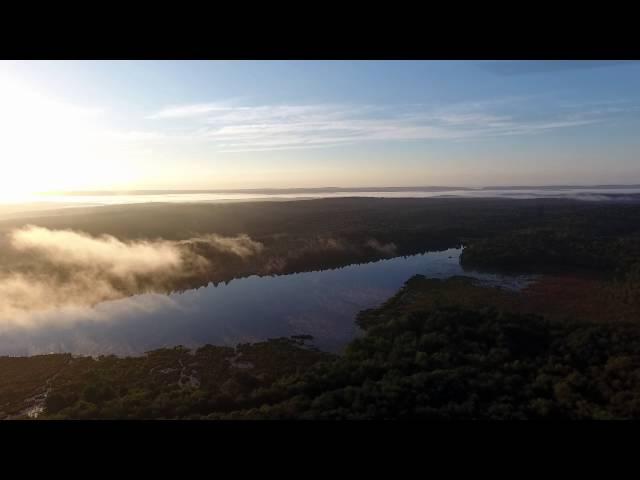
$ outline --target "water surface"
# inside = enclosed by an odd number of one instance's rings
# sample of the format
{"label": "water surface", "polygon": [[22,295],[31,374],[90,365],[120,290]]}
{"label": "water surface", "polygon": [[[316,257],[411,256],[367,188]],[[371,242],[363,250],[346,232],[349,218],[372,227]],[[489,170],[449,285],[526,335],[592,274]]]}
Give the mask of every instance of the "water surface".
{"label": "water surface", "polygon": [[353,319],[360,310],[377,306],[389,298],[413,275],[420,274],[433,278],[443,278],[463,274],[473,276],[484,282],[508,288],[519,288],[530,281],[531,277],[494,275],[463,271],[459,263],[460,248],[390,259],[336,269],[269,277],[252,276],[171,295],[139,295],[126,299],[102,303],[91,309],[50,311],[43,314],[33,326],[13,328],[0,334],[0,355],[25,355],[53,352],[70,352],[80,354],[101,354],[136,355],[155,348],[179,345],[194,347],[205,344],[230,345],[298,334],[314,335],[316,346],[329,351],[338,352],[360,332]]}

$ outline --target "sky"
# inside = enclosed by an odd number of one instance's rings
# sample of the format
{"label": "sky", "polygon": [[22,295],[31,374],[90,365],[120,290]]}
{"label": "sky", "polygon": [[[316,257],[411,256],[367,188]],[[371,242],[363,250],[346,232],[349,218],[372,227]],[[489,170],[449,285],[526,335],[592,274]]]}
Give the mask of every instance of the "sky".
{"label": "sky", "polygon": [[640,184],[640,62],[600,61],[9,61],[0,61],[0,198],[45,191],[135,189],[220,189],[310,187],[550,185],[571,184]]}

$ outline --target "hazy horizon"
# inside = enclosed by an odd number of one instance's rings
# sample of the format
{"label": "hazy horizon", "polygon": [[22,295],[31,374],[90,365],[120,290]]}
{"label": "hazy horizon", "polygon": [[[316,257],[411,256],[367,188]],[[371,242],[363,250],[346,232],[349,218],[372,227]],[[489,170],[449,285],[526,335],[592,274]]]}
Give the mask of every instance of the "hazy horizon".
{"label": "hazy horizon", "polygon": [[31,61],[1,61],[0,66],[0,157],[4,160],[0,201],[44,191],[218,190],[310,188],[370,188],[384,186],[442,185],[463,187],[640,184],[640,164],[637,160],[640,119],[640,62],[584,61]]}
{"label": "hazy horizon", "polygon": [[358,185],[350,187],[335,185],[329,185],[313,187],[280,186],[261,188],[244,187],[234,188],[178,188],[156,189],[152,188],[130,189],[77,190],[33,192],[38,195],[68,195],[89,193],[94,194],[110,194],[148,192],[186,193],[199,192],[246,192],[269,191],[346,191],[370,191],[401,190],[408,191],[433,190],[438,189],[442,190],[459,189],[475,190],[482,189],[486,190],[501,189],[562,189],[619,188],[633,188],[640,187],[640,184],[633,183],[621,184],[528,184],[476,185],[373,185]]}
{"label": "hazy horizon", "polygon": [[588,202],[640,202],[640,185],[611,185],[583,186],[557,185],[553,186],[451,187],[443,186],[421,187],[375,187],[349,188],[328,187],[324,188],[201,190],[140,190],[118,191],[82,191],[27,195],[9,200],[0,201],[0,220],[46,212],[53,213],[57,210],[78,207],[120,206],[151,203],[162,204],[210,204],[214,203],[295,201],[348,198],[409,199],[483,198],[506,199],[559,199],[578,200]]}

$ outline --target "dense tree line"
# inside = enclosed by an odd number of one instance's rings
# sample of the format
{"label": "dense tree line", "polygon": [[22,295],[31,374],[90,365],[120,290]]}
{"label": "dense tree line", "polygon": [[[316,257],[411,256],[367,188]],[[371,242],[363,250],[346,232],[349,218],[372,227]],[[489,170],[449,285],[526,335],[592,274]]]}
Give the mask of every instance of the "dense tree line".
{"label": "dense tree line", "polygon": [[255,405],[255,396],[281,378],[298,373],[318,362],[333,357],[312,347],[305,335],[229,347],[206,345],[193,351],[181,346],[154,350],[143,356],[122,358],[114,356],[76,357],[51,381],[51,391],[46,399],[46,410],[44,418],[59,419],[129,419],[152,418],[160,419],[197,418],[212,412],[226,412]]}
{"label": "dense tree line", "polygon": [[[614,323],[548,320],[540,316],[511,313],[493,308],[472,309],[445,305],[428,309],[397,314],[387,305],[377,319],[370,313],[364,335],[350,343],[344,355],[333,357],[306,347],[303,340],[283,339],[232,348],[206,346],[194,353],[182,348],[157,350],[145,357],[85,359],[56,381],[56,387],[47,400],[47,418],[150,418],[239,419],[615,419],[640,418],[640,326],[636,323]],[[186,373],[198,375],[197,385],[182,381]]]}
{"label": "dense tree line", "polygon": [[[45,418],[361,419],[573,419],[640,418],[640,324],[632,318],[616,322],[580,318],[562,319],[509,309],[511,300],[504,295],[477,293],[489,306],[460,297],[455,282],[446,284],[435,301],[428,301],[412,282],[383,307],[360,315],[359,322],[365,334],[352,342],[339,358],[310,348],[307,338],[279,339],[234,347],[205,346],[193,352],[181,347],[153,351],[142,357],[76,357],[57,355],[18,359],[0,358],[0,398],[5,415],[18,413],[24,401],[47,386]],[[343,199],[332,201],[206,207],[166,207],[161,214],[172,221],[164,224],[148,214],[147,206],[119,211],[130,223],[142,219],[130,232],[143,237],[164,228],[185,235],[220,227],[226,235],[245,231],[266,246],[262,258],[221,267],[220,274],[275,273],[269,266],[278,265],[280,273],[367,261],[393,253],[400,255],[464,244],[463,266],[526,271],[593,271],[603,274],[611,301],[640,305],[640,207],[636,204],[615,204],[562,201],[446,200],[421,201],[411,200]],[[115,218],[91,215],[76,218],[78,228],[101,234]],[[63,217],[48,222],[65,222]]]}
{"label": "dense tree line", "polygon": [[471,310],[455,307],[444,307],[391,318],[369,327],[365,336],[352,342],[345,355],[334,361],[320,363],[303,375],[283,380],[272,387],[268,395],[280,401],[257,408],[222,415],[214,414],[209,418],[332,419],[586,419],[640,418],[640,326],[636,324],[614,324],[550,321],[538,316],[504,313],[495,309]]}
{"label": "dense tree line", "polygon": [[[56,215],[0,221],[0,260],[6,268],[17,272],[45,268],[9,248],[6,233],[16,228],[31,224],[53,229],[73,229],[93,235],[109,234],[123,240],[149,239],[182,240],[213,233],[225,236],[246,234],[265,247],[261,253],[246,259],[209,249],[194,246],[197,252],[210,260],[211,268],[158,284],[153,277],[140,279],[137,290],[123,293],[130,294],[148,291],[170,292],[203,286],[211,282],[222,282],[250,275],[273,275],[340,267],[355,263],[369,262],[396,255],[408,255],[467,245],[463,259],[470,266],[529,267],[544,264],[553,266],[603,268],[612,262],[623,263],[638,246],[637,237],[640,233],[640,203],[592,202],[550,199],[494,199],[434,198],[422,199],[342,198],[306,201],[217,204],[162,204],[113,206],[96,209],[73,209],[73,216],[62,210]],[[621,258],[610,259],[611,254]]]}

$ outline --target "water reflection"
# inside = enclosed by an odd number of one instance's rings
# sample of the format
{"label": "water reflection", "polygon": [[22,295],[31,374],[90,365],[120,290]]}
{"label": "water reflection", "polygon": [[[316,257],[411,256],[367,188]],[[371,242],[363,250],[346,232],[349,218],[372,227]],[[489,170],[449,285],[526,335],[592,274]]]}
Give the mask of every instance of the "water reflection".
{"label": "water reflection", "polygon": [[192,348],[206,343],[226,345],[297,334],[309,334],[314,336],[319,347],[331,351],[338,351],[360,332],[353,321],[357,312],[380,304],[396,292],[407,279],[416,273],[435,278],[444,278],[462,274],[475,276],[483,281],[509,288],[521,288],[530,278],[464,272],[459,264],[460,248],[328,270],[273,277],[249,277],[168,296],[156,295],[141,295],[127,299],[103,303],[92,309],[49,312],[47,320],[32,328],[17,327],[0,334],[0,354],[21,355],[54,352],[71,352],[81,354],[105,354],[132,355],[156,348],[181,344]]}

